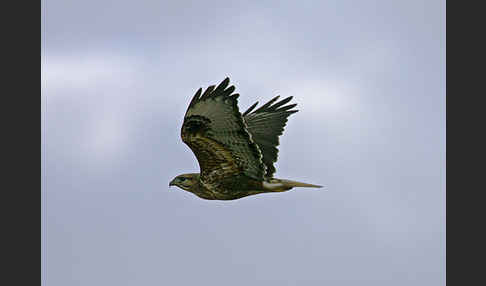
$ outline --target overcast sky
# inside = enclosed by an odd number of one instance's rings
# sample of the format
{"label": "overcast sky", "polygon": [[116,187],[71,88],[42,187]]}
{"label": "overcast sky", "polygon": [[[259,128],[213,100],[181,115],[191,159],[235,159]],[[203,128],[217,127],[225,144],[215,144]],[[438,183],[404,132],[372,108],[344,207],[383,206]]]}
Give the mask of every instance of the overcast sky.
{"label": "overcast sky", "polygon": [[[445,73],[445,1],[345,1],[125,1],[94,0],[76,1],[47,0],[42,3],[42,286],[170,285],[415,285],[445,285],[445,173]],[[326,189],[296,189],[283,193],[256,195],[233,201],[207,201],[174,187],[168,189],[168,182],[176,175],[200,170],[192,151],[181,141],[179,133],[186,107],[197,88],[220,83],[227,75],[240,94],[239,105],[243,110],[256,101],[264,102],[275,96],[293,96],[300,111],[290,117],[279,148],[276,177],[326,185]]]}

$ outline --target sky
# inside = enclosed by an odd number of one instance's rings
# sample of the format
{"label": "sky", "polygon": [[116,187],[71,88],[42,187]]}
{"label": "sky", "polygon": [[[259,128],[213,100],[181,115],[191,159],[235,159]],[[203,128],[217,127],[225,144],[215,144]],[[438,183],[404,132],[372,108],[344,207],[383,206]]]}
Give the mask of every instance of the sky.
{"label": "sky", "polygon": [[[446,132],[445,109],[446,48],[445,1],[163,1],[90,0],[82,1],[46,0],[42,2],[41,44],[42,138],[41,237],[42,286],[101,285],[374,285],[445,285],[446,254],[445,174]],[[167,184],[178,174],[200,171],[192,151],[181,141],[179,132],[187,105],[198,88],[220,83],[227,76],[236,87],[242,112],[256,101],[263,103],[277,95],[293,96],[299,112],[291,115],[280,141],[276,177],[323,185],[325,189],[296,189],[283,193],[263,194],[232,201],[207,201]]]}

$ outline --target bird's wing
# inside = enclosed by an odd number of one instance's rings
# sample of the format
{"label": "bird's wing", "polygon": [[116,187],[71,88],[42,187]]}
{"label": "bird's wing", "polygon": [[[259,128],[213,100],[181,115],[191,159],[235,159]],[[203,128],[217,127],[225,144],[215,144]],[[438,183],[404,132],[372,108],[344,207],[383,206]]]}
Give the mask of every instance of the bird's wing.
{"label": "bird's wing", "polygon": [[234,86],[228,86],[230,78],[226,78],[218,87],[210,86],[202,93],[201,87],[196,93],[190,103],[186,113],[181,131],[182,140],[191,148],[198,160],[203,181],[210,183],[235,175],[244,174],[259,181],[263,179],[266,171],[262,159],[262,154],[257,144],[253,142],[237,106],[237,98],[240,94],[232,94],[235,88]]}
{"label": "bird's wing", "polygon": [[289,110],[296,106],[296,104],[285,105],[293,98],[289,97],[277,102],[279,95],[252,112],[253,109],[257,106],[258,102],[254,104],[243,113],[243,116],[253,140],[259,147],[263,156],[263,161],[267,169],[265,177],[271,177],[275,171],[275,167],[272,165],[277,161],[278,153],[279,137],[282,134],[287,121],[290,114],[297,112],[299,110]]}

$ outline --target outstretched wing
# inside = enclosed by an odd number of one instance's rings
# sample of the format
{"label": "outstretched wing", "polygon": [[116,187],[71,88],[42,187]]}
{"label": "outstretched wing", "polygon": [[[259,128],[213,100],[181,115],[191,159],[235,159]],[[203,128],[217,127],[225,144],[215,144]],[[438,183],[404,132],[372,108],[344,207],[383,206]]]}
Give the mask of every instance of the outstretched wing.
{"label": "outstretched wing", "polygon": [[297,104],[286,105],[293,97],[288,97],[278,102],[279,96],[277,96],[253,112],[250,112],[257,106],[258,102],[254,104],[243,113],[243,116],[253,140],[259,147],[263,156],[263,161],[267,168],[266,177],[271,177],[275,171],[275,167],[272,165],[277,161],[278,153],[279,137],[283,131],[290,114],[297,112],[299,110],[289,110],[296,106]]}
{"label": "outstretched wing", "polygon": [[185,115],[184,121],[181,131],[182,140],[189,146],[196,156],[200,166],[201,179],[209,184],[213,183],[217,184],[221,179],[238,174],[243,174],[258,180],[262,180],[266,171],[265,166],[262,161],[262,154],[257,144],[253,142],[245,126],[242,116],[237,107],[237,98],[240,94],[232,94],[235,88],[234,86],[227,87],[229,83],[229,78],[227,78],[217,86],[209,86],[203,94],[201,87],[196,93],[190,103]]}

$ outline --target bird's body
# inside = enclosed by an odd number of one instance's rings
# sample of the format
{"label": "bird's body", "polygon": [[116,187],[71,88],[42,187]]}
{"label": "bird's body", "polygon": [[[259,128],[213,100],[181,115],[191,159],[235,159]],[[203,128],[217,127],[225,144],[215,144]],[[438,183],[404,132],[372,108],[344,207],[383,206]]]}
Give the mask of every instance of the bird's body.
{"label": "bird's body", "polygon": [[233,94],[234,86],[227,87],[230,79],[226,78],[218,87],[209,86],[203,94],[200,88],[191,101],[187,110],[181,130],[181,138],[192,150],[198,160],[201,172],[179,175],[168,185],[175,185],[204,199],[215,200],[231,200],[261,193],[286,191],[295,187],[322,187],[294,181],[272,178],[275,171],[273,164],[277,159],[278,138],[282,133],[288,116],[298,110],[291,110],[296,104],[286,105],[293,97],[289,97],[278,102],[278,96],[254,111],[257,102],[242,114],[238,111],[237,102],[238,94]]}

